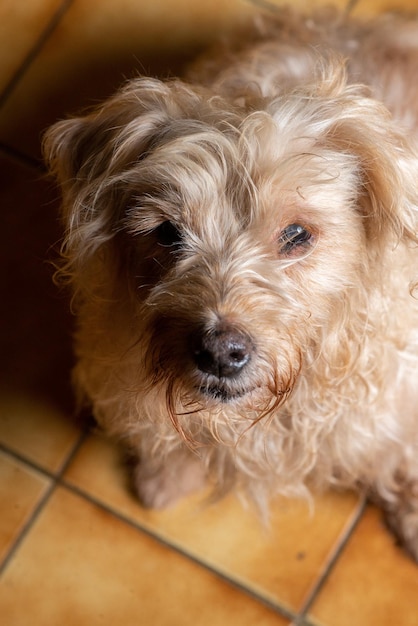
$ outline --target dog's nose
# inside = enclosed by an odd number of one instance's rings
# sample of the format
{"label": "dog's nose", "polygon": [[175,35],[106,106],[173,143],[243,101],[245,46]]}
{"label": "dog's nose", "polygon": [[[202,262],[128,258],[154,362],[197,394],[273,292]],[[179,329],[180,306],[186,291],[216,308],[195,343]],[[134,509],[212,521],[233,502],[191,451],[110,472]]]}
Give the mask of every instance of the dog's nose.
{"label": "dog's nose", "polygon": [[193,347],[193,357],[198,369],[202,372],[216,376],[218,378],[232,378],[238,375],[249,362],[253,348],[250,338],[242,332],[233,328],[229,327],[215,330],[195,336],[192,343]]}

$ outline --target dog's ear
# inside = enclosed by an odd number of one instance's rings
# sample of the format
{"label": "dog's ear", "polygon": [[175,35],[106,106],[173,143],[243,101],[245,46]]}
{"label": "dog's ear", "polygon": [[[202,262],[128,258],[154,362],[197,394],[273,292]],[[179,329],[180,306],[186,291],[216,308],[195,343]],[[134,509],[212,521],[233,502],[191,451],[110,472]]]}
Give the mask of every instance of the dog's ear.
{"label": "dog's ear", "polygon": [[389,239],[393,244],[405,238],[417,242],[418,176],[418,155],[404,134],[398,130],[388,111],[378,102],[373,99],[353,94],[351,88],[347,88],[348,95],[335,104],[338,108],[344,102],[338,116],[330,126],[326,134],[325,143],[354,157],[357,165],[358,188],[357,206],[363,218],[366,237],[371,250],[385,247]]}
{"label": "dog's ear", "polygon": [[129,162],[140,158],[147,149],[157,129],[163,126],[169,117],[176,114],[175,107],[176,101],[175,92],[179,85],[164,83],[156,79],[139,78],[128,83],[124,89],[85,116],[58,122],[45,133],[43,144],[44,157],[50,171],[60,184],[64,194],[88,185],[104,174],[110,177],[116,168],[120,170]]}
{"label": "dog's ear", "polygon": [[156,79],[140,78],[133,81],[102,105],[83,117],[58,122],[46,132],[43,145],[45,159],[50,171],[61,187],[62,209],[65,226],[65,236],[61,251],[64,261],[64,268],[61,273],[69,278],[79,276],[85,271],[86,263],[100,246],[114,237],[124,210],[123,190],[119,189],[121,178],[150,151],[160,135],[164,133],[171,120],[184,116],[184,110],[200,97],[180,81],[163,82]]}

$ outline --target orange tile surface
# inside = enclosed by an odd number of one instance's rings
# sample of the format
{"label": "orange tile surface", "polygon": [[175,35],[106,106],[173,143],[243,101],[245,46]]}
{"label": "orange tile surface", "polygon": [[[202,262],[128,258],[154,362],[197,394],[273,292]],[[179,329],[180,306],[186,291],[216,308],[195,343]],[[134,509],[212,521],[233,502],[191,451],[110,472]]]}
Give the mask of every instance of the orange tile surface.
{"label": "orange tile surface", "polygon": [[[4,0],[0,4],[0,94],[15,76],[19,78],[0,110],[0,352],[0,624],[7,626],[119,626],[394,626],[418,626],[418,567],[395,545],[376,508],[368,507],[364,513],[356,495],[330,493],[316,497],[312,515],[305,503],[280,501],[273,508],[270,530],[263,527],[252,511],[246,511],[232,495],[210,507],[201,506],[202,493],[188,498],[169,511],[145,511],[129,492],[126,472],[116,447],[96,433],[83,440],[82,428],[75,420],[70,388],[72,318],[69,313],[67,297],[52,284],[53,261],[60,234],[57,193],[33,159],[39,157],[41,132],[49,123],[112,92],[127,76],[147,70],[164,76],[178,69],[198,48],[254,9],[246,0],[154,0],[30,0],[21,3]],[[418,9],[418,0],[358,0],[353,11],[365,14],[388,8]],[[44,37],[47,27],[58,14],[57,26]],[[300,6],[313,6],[305,0],[296,0]],[[343,7],[346,0],[334,0]]]}
{"label": "orange tile surface", "polygon": [[367,16],[386,11],[397,11],[401,10],[415,12],[418,10],[418,5],[416,0],[359,0],[353,4],[353,14]]}
{"label": "orange tile surface", "polygon": [[39,156],[39,138],[42,131],[57,118],[74,111],[112,92],[129,76],[150,71],[158,71],[165,75],[171,70],[177,70],[183,61],[190,58],[194,50],[215,37],[232,22],[240,19],[249,12],[249,5],[241,0],[218,0],[211,2],[191,2],[187,0],[167,0],[163,2],[138,2],[131,0],[74,0],[70,8],[0,112],[0,140],[35,156]]}
{"label": "orange tile surface", "polygon": [[10,456],[0,452],[0,564],[8,551],[14,544],[37,504],[49,485],[50,481]]}
{"label": "orange tile surface", "polygon": [[4,395],[0,394],[0,442],[26,458],[53,472],[58,470],[67,458],[80,436],[80,432],[71,417],[48,403],[29,396]]}
{"label": "orange tile surface", "polygon": [[335,626],[369,626],[374,624],[382,626],[418,626],[418,566],[396,546],[394,540],[383,526],[381,512],[370,506],[311,610],[311,616],[321,624],[331,624]]}
{"label": "orange tile surface", "polygon": [[65,475],[66,480],[143,527],[184,550],[242,584],[256,590],[270,600],[296,611],[301,608],[319,573],[326,567],[327,561],[345,528],[357,512],[358,499],[351,495],[328,494],[315,502],[313,514],[305,502],[282,500],[273,510],[269,528],[264,527],[254,511],[245,511],[240,502],[231,496],[213,505],[204,505],[204,494],[197,495],[166,511],[161,512],[142,509],[127,489],[127,476],[117,449],[101,437],[92,437],[84,444]]}
{"label": "orange tile surface", "polygon": [[13,0],[2,0],[0,4],[0,39],[1,45],[0,66],[0,94],[19,69],[58,8],[62,4],[62,0],[32,0],[28,2],[17,2]]}
{"label": "orange tile surface", "polygon": [[64,490],[58,489],[46,510],[35,524],[32,532],[21,548],[5,574],[0,589],[0,601],[2,620],[9,626],[27,623],[29,614],[33,623],[49,626],[93,626],[101,624],[132,626],[140,624],[156,626],[224,626],[238,620],[242,626],[284,626],[287,622],[260,603],[239,592],[216,576],[87,502]]}

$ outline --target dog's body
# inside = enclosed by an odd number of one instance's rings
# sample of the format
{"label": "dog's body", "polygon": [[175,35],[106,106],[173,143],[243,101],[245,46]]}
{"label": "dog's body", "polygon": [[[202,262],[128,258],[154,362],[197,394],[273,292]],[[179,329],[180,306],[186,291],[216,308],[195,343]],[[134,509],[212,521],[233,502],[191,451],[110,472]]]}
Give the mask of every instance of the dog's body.
{"label": "dog's body", "polygon": [[[307,20],[288,11],[272,23],[265,19],[251,42],[236,51],[226,51],[197,64],[186,82],[139,78],[87,117],[58,123],[47,136],[46,149],[51,168],[62,184],[67,233],[63,248],[66,273],[73,284],[78,315],[76,385],[92,405],[97,420],[108,432],[121,438],[140,460],[134,472],[138,495],[147,506],[165,506],[209,479],[218,493],[234,486],[263,505],[273,494],[302,495],[312,485],[362,488],[383,504],[391,526],[418,560],[418,301],[413,295],[417,278],[418,162],[413,143],[418,131],[418,21],[384,18],[370,25],[343,22],[337,16]],[[368,84],[371,94],[353,83]]]}

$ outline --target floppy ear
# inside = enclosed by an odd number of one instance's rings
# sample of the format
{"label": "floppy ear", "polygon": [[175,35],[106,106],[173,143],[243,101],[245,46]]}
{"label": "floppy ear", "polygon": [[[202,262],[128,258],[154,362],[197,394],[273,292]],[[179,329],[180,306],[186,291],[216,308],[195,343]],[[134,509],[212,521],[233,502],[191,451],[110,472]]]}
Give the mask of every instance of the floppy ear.
{"label": "floppy ear", "polygon": [[43,144],[44,157],[50,171],[60,184],[64,195],[92,183],[104,174],[111,176],[117,167],[119,171],[130,162],[136,162],[146,150],[155,132],[166,123],[169,116],[175,114],[175,87],[155,79],[140,78],[129,82],[124,89],[85,116],[58,122],[45,133]]}
{"label": "floppy ear", "polygon": [[406,138],[397,128],[389,113],[384,106],[370,98],[349,95],[340,118],[334,121],[327,133],[325,143],[354,156],[358,165],[359,188],[358,205],[364,220],[364,227],[370,250],[382,249],[389,240],[393,243],[403,240],[411,240],[417,243],[418,176],[418,156]]}
{"label": "floppy ear", "polygon": [[61,187],[63,212],[66,233],[61,252],[64,259],[63,273],[71,280],[80,279],[81,273],[86,271],[86,263],[98,248],[115,236],[118,223],[125,208],[124,203],[122,179],[125,173],[144,157],[167,126],[170,119],[181,116],[182,112],[181,102],[197,100],[198,96],[181,82],[164,83],[156,79],[141,78],[130,82],[112,98],[86,116],[59,122],[46,132],[43,145],[45,158],[50,172],[56,179]]}

